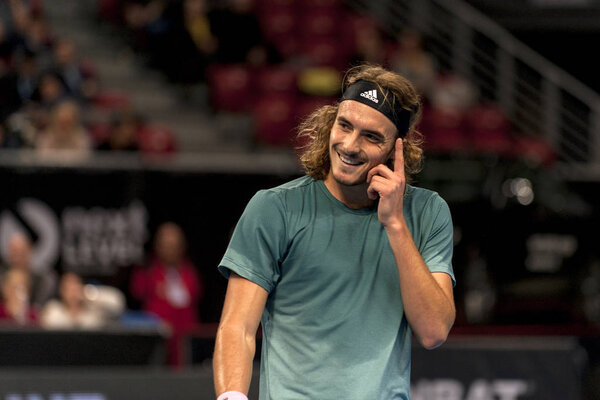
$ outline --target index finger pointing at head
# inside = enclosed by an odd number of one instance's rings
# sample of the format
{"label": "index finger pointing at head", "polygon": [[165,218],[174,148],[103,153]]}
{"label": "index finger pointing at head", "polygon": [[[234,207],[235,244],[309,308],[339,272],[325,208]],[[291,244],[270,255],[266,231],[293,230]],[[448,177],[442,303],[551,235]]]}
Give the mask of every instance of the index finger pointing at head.
{"label": "index finger pointing at head", "polygon": [[403,142],[402,138],[398,138],[396,141],[395,146],[394,167],[394,171],[396,174],[400,174],[404,175],[404,165],[403,146]]}

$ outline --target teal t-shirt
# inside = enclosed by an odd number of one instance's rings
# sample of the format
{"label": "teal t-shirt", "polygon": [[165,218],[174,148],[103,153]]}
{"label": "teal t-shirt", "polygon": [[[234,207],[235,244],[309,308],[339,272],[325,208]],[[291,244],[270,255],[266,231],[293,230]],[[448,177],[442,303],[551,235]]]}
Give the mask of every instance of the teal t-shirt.
{"label": "teal t-shirt", "polygon": [[[398,274],[386,232],[378,219],[376,207],[352,210],[332,196],[322,181],[305,176],[275,188],[259,191],[249,202],[235,229],[219,269],[226,276],[232,271],[264,288],[269,294],[261,321],[263,333],[259,392],[261,400],[332,399],[360,400],[369,399],[409,399],[411,331],[404,314]],[[449,209],[445,201],[433,191],[408,186],[404,201],[404,215],[415,243],[430,271],[448,273],[454,282],[451,260],[453,247],[453,228]]]}

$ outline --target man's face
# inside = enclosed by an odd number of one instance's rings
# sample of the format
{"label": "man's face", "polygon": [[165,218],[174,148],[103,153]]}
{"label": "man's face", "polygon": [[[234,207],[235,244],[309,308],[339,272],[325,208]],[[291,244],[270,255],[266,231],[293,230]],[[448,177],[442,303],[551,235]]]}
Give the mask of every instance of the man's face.
{"label": "man's face", "polygon": [[397,135],[397,129],[391,121],[377,110],[354,100],[346,100],[340,104],[338,113],[330,134],[329,148],[331,164],[329,173],[326,179],[326,183],[334,183],[338,186],[355,186],[365,184],[368,171],[379,164],[385,164],[393,154],[394,146]]}

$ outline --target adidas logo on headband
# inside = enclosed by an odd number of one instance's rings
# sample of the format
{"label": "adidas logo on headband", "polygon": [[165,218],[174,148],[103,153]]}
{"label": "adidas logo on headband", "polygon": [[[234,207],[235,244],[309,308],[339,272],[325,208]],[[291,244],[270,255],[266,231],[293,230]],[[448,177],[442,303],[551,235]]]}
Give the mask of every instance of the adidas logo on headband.
{"label": "adidas logo on headband", "polygon": [[368,91],[367,91],[360,93],[360,96],[364,97],[376,103],[379,103],[379,101],[377,97],[377,91],[375,90],[370,90]]}

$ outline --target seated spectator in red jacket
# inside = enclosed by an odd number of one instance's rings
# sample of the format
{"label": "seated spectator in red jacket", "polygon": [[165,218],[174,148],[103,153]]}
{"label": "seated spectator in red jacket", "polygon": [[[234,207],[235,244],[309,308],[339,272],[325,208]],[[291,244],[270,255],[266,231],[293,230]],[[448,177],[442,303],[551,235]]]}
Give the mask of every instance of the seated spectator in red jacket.
{"label": "seated spectator in red jacket", "polygon": [[30,283],[29,276],[25,271],[17,269],[9,269],[0,278],[0,286],[2,298],[0,305],[0,322],[4,323],[20,325],[29,325],[36,324],[38,319],[37,310],[30,306],[29,298],[30,296]]}
{"label": "seated spectator in red jacket", "polygon": [[131,279],[131,295],[142,303],[144,310],[155,314],[170,326],[172,331],[172,337],[168,345],[168,362],[172,365],[180,365],[182,361],[181,344],[182,335],[192,330],[199,321],[198,316],[198,305],[203,293],[201,277],[196,268],[186,256],[186,241],[184,232],[176,223],[168,222],[159,226],[155,236],[153,258],[147,266],[136,268],[133,272]]}

